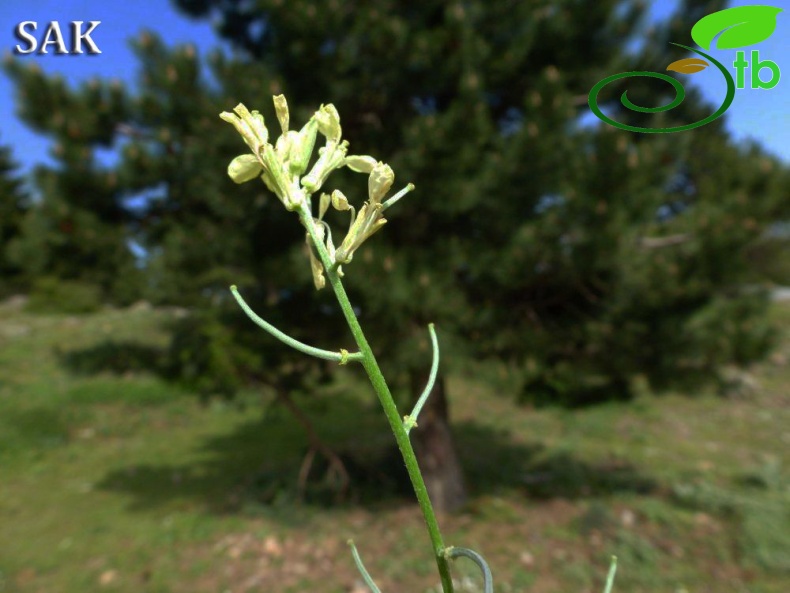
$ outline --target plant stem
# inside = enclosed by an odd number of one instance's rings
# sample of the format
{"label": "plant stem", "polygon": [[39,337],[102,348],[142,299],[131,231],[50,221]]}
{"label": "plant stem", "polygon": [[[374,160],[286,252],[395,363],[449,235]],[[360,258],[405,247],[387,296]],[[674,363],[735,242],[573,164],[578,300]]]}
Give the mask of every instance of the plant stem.
{"label": "plant stem", "polygon": [[258,316],[249,306],[240,294],[236,286],[231,284],[230,290],[235,299],[242,309],[254,323],[287,345],[297,350],[306,354],[327,360],[337,361],[341,364],[345,364],[349,361],[361,361],[361,353],[335,352],[326,350],[310,346],[299,341],[282,332]]}
{"label": "plant stem", "polygon": [[365,336],[332,261],[324,244],[318,237],[309,203],[301,204],[299,211],[300,218],[307,231],[323,265],[328,279],[333,289],[362,356],[362,363],[383,408],[406,466],[410,479],[427,526],[444,593],[453,593],[453,588],[448,561],[444,554],[445,547],[435,514],[411,443],[388,386]]}

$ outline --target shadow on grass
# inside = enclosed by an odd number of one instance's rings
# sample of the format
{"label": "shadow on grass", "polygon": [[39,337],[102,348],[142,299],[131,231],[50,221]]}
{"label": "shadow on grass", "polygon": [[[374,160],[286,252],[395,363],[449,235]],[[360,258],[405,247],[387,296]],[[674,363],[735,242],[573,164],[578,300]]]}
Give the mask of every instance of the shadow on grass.
{"label": "shadow on grass", "polygon": [[[125,493],[131,497],[130,510],[141,511],[180,499],[189,501],[214,513],[258,513],[279,517],[282,509],[295,506],[299,499],[299,471],[308,451],[306,434],[287,409],[275,403],[267,406],[261,418],[236,425],[232,432],[205,438],[189,456],[196,461],[131,464],[125,468],[108,473],[96,486],[100,489]],[[315,456],[303,498],[305,505],[321,508],[354,504],[368,505],[406,500],[410,491],[403,463],[388,446],[370,446],[371,443],[384,442],[387,435],[378,409],[336,390],[314,397],[297,396],[297,401],[314,423],[320,436],[342,460],[349,474],[351,485],[344,500],[338,503],[335,486],[324,479],[329,463],[319,455]]]}
{"label": "shadow on grass", "polygon": [[132,341],[106,340],[96,345],[78,350],[62,351],[55,351],[60,363],[70,371],[79,374],[93,374],[102,372],[119,373],[147,371],[159,375],[163,374],[162,362],[164,355],[164,349]]}
{"label": "shadow on grass", "polygon": [[0,454],[36,453],[45,450],[57,449],[67,443],[69,439],[69,431],[68,424],[59,411],[48,409],[44,407],[35,407],[31,409],[4,409],[0,415]]}
{"label": "shadow on grass", "polygon": [[[271,406],[261,419],[239,425],[230,433],[205,439],[194,456],[198,460],[188,463],[134,464],[107,474],[98,487],[105,490],[121,492],[131,496],[130,510],[142,510],[184,499],[215,513],[255,513],[290,522],[293,515],[287,511],[298,507],[298,476],[307,448],[304,433],[287,411],[278,406]],[[564,452],[554,453],[537,444],[515,444],[507,433],[467,421],[454,427],[471,494],[475,496],[515,491],[524,497],[536,499],[598,497],[621,492],[647,493],[653,489],[654,483],[626,463],[588,464]],[[344,500],[338,503],[334,486],[323,479],[328,466],[325,460],[316,456],[300,508],[347,507],[351,505],[376,508],[413,503],[413,495],[403,463],[391,440],[378,408],[343,394],[332,394],[330,404],[326,398],[300,398],[300,403],[315,422],[317,429],[343,461],[352,483]]]}
{"label": "shadow on grass", "polygon": [[599,497],[622,492],[645,494],[654,490],[657,486],[655,482],[626,461],[615,460],[599,463],[590,463],[579,459],[566,451],[553,451],[538,442],[525,444],[514,443],[507,433],[503,433],[475,423],[463,423],[455,426],[458,444],[470,490],[473,495],[490,494],[509,490],[518,492],[527,498],[543,500],[557,498],[574,499],[592,496]]}
{"label": "shadow on grass", "polygon": [[[305,490],[299,493],[299,472],[308,450],[304,431],[284,408],[273,404],[260,419],[241,424],[231,433],[206,439],[192,457],[197,461],[183,463],[134,464],[107,475],[98,487],[125,493],[132,497],[131,510],[140,510],[168,503],[174,499],[187,499],[216,513],[259,512],[278,516],[282,508],[294,505],[302,493],[305,504],[319,508],[338,504],[336,485],[324,480],[328,467],[327,460],[316,454]],[[453,428],[471,496],[478,496],[511,491],[532,499],[599,497],[619,492],[648,493],[656,485],[630,464],[620,461],[593,464],[581,460],[568,452],[547,450],[541,443],[515,443],[509,433],[474,422],[456,423]],[[379,408],[330,387],[316,397],[302,397],[300,405],[314,423],[319,434],[341,458],[350,477],[350,487],[343,503],[366,506],[411,503],[414,498],[405,468]],[[132,342],[108,341],[94,347],[61,354],[62,363],[75,373],[146,371],[162,373],[160,349]]]}

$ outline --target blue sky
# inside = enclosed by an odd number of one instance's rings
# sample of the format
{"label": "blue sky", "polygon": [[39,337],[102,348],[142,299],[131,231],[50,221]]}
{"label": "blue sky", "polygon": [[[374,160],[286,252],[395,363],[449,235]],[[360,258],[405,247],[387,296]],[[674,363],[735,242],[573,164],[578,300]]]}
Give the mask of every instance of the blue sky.
{"label": "blue sky", "polygon": [[[0,0],[0,51],[4,56],[10,54],[19,41],[14,34],[17,24],[24,21],[36,21],[38,25],[37,36],[39,40],[49,21],[59,21],[67,45],[71,45],[71,33],[68,23],[72,21],[88,21],[101,21],[90,36],[101,51],[101,55],[54,55],[54,46],[49,46],[49,55],[28,54],[14,57],[27,63],[36,62],[46,74],[59,74],[74,87],[95,77],[116,78],[131,86],[135,85],[139,71],[138,62],[131,50],[129,40],[145,29],[157,32],[168,45],[192,43],[203,56],[220,44],[208,20],[191,20],[174,9],[170,0],[139,0],[135,1],[101,0],[43,0],[20,2]],[[15,115],[15,87],[5,73],[0,73],[0,144],[11,144],[15,161],[26,171],[41,162],[54,163],[49,156],[49,140],[28,129]]]}
{"label": "blue sky", "polygon": [[[769,39],[759,44],[745,48],[748,60],[752,49],[758,50],[761,60],[770,59],[778,65],[782,74],[777,86],[769,90],[747,88],[737,90],[734,101],[724,116],[727,127],[736,140],[752,139],[761,143],[767,150],[790,164],[790,3],[785,0],[758,0],[750,1],[738,0],[729,3],[728,7],[764,4],[783,8],[784,12],[778,14],[776,30]],[[723,78],[715,68],[711,67],[690,77],[710,102],[717,106],[721,104],[726,88]],[[735,51],[711,49],[708,53],[727,67],[734,76],[732,65],[735,59]],[[688,39],[674,41],[690,46],[694,46],[689,34]],[[660,1],[651,3],[655,5],[669,4]],[[766,71],[762,78],[769,77]],[[747,69],[747,81],[750,74]]]}
{"label": "blue sky", "polygon": [[[56,20],[61,23],[66,42],[71,42],[67,23],[76,20],[102,22],[90,36],[102,51],[102,55],[60,56],[53,53],[51,45],[49,55],[30,54],[17,58],[36,63],[48,74],[58,73],[75,86],[95,76],[117,78],[133,86],[139,69],[127,41],[145,28],[159,33],[168,44],[194,43],[202,55],[219,44],[208,20],[193,21],[175,11],[169,0],[143,0],[124,2],[104,0],[43,0],[20,2],[1,0],[0,13],[0,53],[9,53],[20,42],[13,32],[18,23],[25,21],[37,21],[39,39],[48,22]],[[770,0],[771,5],[788,8],[779,15],[777,29],[771,38],[754,47],[759,50],[761,59],[769,59],[778,64],[784,75],[777,86],[770,90],[738,89],[734,102],[725,115],[727,126],[737,140],[752,139],[761,143],[766,149],[790,164],[790,7],[786,1]],[[27,129],[15,116],[14,87],[4,73],[0,74],[0,143],[12,145],[14,158],[26,173],[37,163],[50,162],[48,140]],[[714,67],[693,75],[693,84],[697,84],[712,104],[720,105],[724,92],[724,84]],[[675,7],[676,1],[656,1],[651,3],[651,15],[664,18]],[[711,55],[724,64],[731,65],[735,57],[733,50],[711,50]],[[730,7],[758,3],[735,0]],[[692,45],[690,37],[676,42]]]}

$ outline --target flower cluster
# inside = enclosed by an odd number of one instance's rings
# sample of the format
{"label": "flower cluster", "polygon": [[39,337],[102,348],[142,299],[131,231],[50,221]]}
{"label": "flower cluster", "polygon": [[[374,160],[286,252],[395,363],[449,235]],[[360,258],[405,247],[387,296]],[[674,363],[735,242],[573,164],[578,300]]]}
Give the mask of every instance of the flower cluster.
{"label": "flower cluster", "polygon": [[[269,132],[259,111],[250,111],[241,103],[231,112],[220,113],[222,119],[234,125],[251,151],[234,158],[228,168],[228,173],[235,183],[242,183],[260,177],[269,190],[273,192],[289,211],[308,211],[316,235],[323,244],[337,273],[342,276],[340,265],[351,262],[354,252],[387,222],[382,213],[415,187],[411,184],[384,202],[385,197],[394,182],[394,173],[390,166],[369,156],[347,155],[348,142],[343,140],[338,112],[332,104],[322,105],[299,132],[289,130],[289,113],[285,96],[274,96],[275,110],[282,132],[274,144],[269,142]],[[311,196],[320,190],[332,172],[345,166],[356,172],[369,175],[367,200],[357,213],[340,190],[320,194],[318,217],[312,217]],[[339,247],[335,248],[328,225],[323,218],[330,205],[337,210],[350,212],[349,230]],[[308,232],[307,244],[315,286],[319,289],[325,285],[324,266],[314,252]],[[318,149],[318,158],[307,172],[318,133],[326,139],[326,145]]]}

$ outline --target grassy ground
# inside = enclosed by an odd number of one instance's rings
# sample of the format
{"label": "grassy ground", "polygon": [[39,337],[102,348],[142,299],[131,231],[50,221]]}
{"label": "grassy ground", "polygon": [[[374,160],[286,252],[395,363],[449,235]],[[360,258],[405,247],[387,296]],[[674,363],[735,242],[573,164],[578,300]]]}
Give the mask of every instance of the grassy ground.
{"label": "grassy ground", "polygon": [[[438,583],[418,508],[392,485],[390,465],[383,465],[374,480],[370,471],[359,473],[354,503],[328,505],[319,491],[305,504],[294,503],[294,483],[307,444],[299,427],[285,411],[248,392],[235,403],[203,403],[146,372],[80,374],[73,370],[82,355],[105,351],[114,344],[164,345],[166,338],[158,325],[173,312],[143,310],[107,311],[88,316],[31,316],[7,304],[0,308],[0,592],[220,592],[363,591],[345,541],[353,536],[371,573],[384,591],[429,591]],[[670,396],[576,411],[518,409],[479,379],[455,376],[450,382],[455,431],[474,499],[465,512],[441,519],[447,543],[473,548],[488,557],[499,592],[600,592],[611,554],[620,558],[616,592],[785,593],[790,589],[790,365],[790,335],[772,360],[752,370],[756,383],[750,393],[732,398]],[[323,434],[340,451],[383,452],[390,438],[370,392],[350,374],[317,399],[300,398]],[[481,590],[474,566],[461,559],[453,569],[464,590]],[[790,328],[790,307],[775,313]]]}

